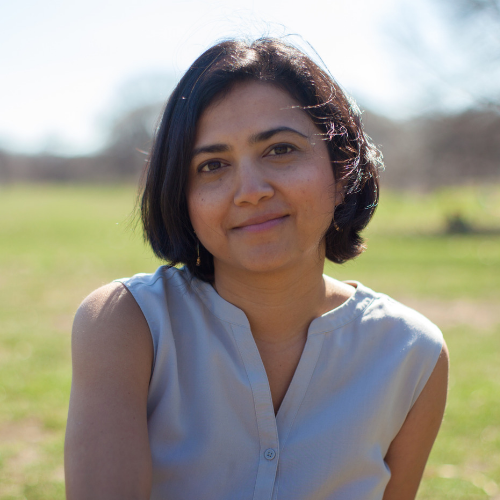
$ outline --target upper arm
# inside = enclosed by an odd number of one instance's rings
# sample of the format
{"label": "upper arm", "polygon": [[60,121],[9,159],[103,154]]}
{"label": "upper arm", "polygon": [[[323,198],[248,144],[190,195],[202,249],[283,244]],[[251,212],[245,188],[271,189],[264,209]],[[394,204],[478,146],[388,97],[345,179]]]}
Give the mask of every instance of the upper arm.
{"label": "upper arm", "polygon": [[447,346],[444,344],[435,367],[424,388],[409,413],[401,429],[389,447],[385,460],[391,472],[391,477],[382,500],[411,500],[415,498],[428,457],[437,434],[443,417],[447,393],[448,369],[449,360]]}
{"label": "upper arm", "polygon": [[72,338],[73,375],[65,447],[65,463],[67,498],[71,500],[88,499],[149,499],[151,483],[151,463],[147,427],[147,397],[153,357],[152,340],[146,320],[130,292],[121,283],[113,283],[95,291],[81,305],[75,317]]}

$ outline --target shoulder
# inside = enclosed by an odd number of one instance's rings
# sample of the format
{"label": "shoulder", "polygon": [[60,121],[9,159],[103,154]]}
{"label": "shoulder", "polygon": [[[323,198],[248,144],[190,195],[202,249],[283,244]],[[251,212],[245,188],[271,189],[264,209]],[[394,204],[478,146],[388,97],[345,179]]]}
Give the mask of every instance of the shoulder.
{"label": "shoulder", "polygon": [[412,397],[409,403],[411,407],[427,382],[436,366],[443,363],[447,353],[442,333],[438,327],[423,315],[411,308],[406,306],[384,294],[377,293],[361,285],[358,288],[360,302],[366,304],[356,323],[358,334],[362,337],[364,349],[378,360],[395,367],[401,387]]}
{"label": "shoulder", "polygon": [[[139,306],[129,290],[122,283],[114,282],[97,289],[84,299],[76,313],[73,325],[72,340],[73,363],[76,370],[80,364],[87,365],[108,365],[113,362],[120,364],[134,354],[138,362],[151,366],[152,358],[152,342],[147,322]],[[138,364],[132,363],[132,367]]]}
{"label": "shoulder", "polygon": [[134,492],[136,499],[149,497],[151,470],[151,454],[149,448],[147,429],[147,400],[153,360],[152,342],[144,316],[132,295],[122,283],[111,283],[94,291],[82,302],[75,316],[72,337],[72,357],[73,375],[66,433],[65,454],[66,485],[69,498],[124,498]]}
{"label": "shoulder", "polygon": [[162,265],[156,269],[156,271],[152,273],[139,273],[130,277],[117,279],[113,281],[125,284],[128,289],[146,287],[162,286],[166,288],[178,288],[180,287],[188,289],[199,284],[199,280],[192,275],[186,267],[177,268],[169,265]]}
{"label": "shoulder", "polygon": [[186,267],[178,268],[165,265],[159,267],[154,273],[148,274],[143,273],[135,275],[129,278],[116,279],[115,282],[123,283],[135,299],[143,312],[148,319],[149,311],[154,314],[160,304],[164,306],[169,304],[174,298],[185,298],[192,295],[192,292],[201,286],[201,282],[190,274]]}
{"label": "shoulder", "polygon": [[167,325],[169,316],[173,311],[177,314],[186,314],[188,305],[193,302],[193,292],[201,283],[184,268],[179,269],[168,266],[161,266],[152,274],[141,273],[128,278],[119,279],[94,291],[82,302],[75,316],[73,327],[73,353],[79,354],[80,346],[87,350],[95,345],[97,349],[108,351],[112,347],[115,352],[120,348],[127,349],[131,346],[140,352],[147,351],[153,359],[163,329],[158,329],[159,324]]}
{"label": "shoulder", "polygon": [[443,344],[443,337],[439,327],[432,322],[422,314],[415,310],[382,293],[377,293],[361,285],[361,289],[364,295],[372,300],[363,312],[363,320],[369,322],[397,335],[404,337],[409,342],[427,342],[436,346],[440,350]]}
{"label": "shoulder", "polygon": [[145,320],[137,303],[131,293],[124,284],[117,282],[112,282],[97,289],[87,296],[80,305],[76,313],[74,323],[74,332],[85,335],[84,331],[90,333],[96,329],[101,330],[104,328],[108,329],[112,332],[119,328],[124,328],[129,330],[135,327],[144,327]]}

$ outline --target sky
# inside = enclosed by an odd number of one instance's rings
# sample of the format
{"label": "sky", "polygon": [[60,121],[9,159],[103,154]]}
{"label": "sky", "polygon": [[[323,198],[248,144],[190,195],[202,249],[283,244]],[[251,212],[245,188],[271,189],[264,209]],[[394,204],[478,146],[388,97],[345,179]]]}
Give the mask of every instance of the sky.
{"label": "sky", "polygon": [[[289,35],[289,41],[308,50],[310,44],[336,79],[363,107],[396,119],[403,119],[417,114],[426,106],[425,93],[436,76],[419,62],[404,37],[418,17],[426,23],[429,41],[440,38],[439,23],[432,21],[432,11],[426,11],[425,0],[290,0],[286,1],[274,0],[140,0],[0,0],[0,148],[25,153],[51,152],[67,155],[90,154],[102,147],[109,118],[126,106],[124,84],[141,78],[162,75],[167,83],[150,91],[151,99],[165,100],[171,88],[197,56],[218,40],[233,36]],[[466,104],[467,98],[456,93],[447,94],[451,108]]]}

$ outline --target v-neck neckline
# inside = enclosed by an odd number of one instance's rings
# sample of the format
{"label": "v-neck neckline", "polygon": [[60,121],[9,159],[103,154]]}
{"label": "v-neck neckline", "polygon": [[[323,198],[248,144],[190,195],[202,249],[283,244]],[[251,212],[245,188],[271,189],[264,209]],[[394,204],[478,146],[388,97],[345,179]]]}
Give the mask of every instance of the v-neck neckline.
{"label": "v-neck neckline", "polygon": [[[344,325],[350,322],[361,313],[374,298],[374,293],[359,282],[355,281],[345,282],[352,285],[356,288],[353,294],[345,301],[340,305],[312,320],[308,329],[308,336],[313,334],[331,331]],[[226,300],[219,295],[212,285],[192,277],[191,282],[192,289],[196,291],[206,306],[216,317],[228,323],[245,327],[250,331],[250,324],[244,311]]]}
{"label": "v-neck neckline", "polygon": [[268,377],[259,351],[246,316],[242,310],[223,299],[209,283],[196,280],[193,287],[198,293],[209,310],[217,317],[228,324],[232,331],[252,389],[259,433],[262,442],[275,441],[277,447],[283,448],[308,389],[321,352],[325,334],[345,325],[362,313],[375,297],[360,282],[349,282],[356,286],[355,293],[339,306],[314,319],[309,325],[306,341],[294,374],[276,414],[275,414]]}

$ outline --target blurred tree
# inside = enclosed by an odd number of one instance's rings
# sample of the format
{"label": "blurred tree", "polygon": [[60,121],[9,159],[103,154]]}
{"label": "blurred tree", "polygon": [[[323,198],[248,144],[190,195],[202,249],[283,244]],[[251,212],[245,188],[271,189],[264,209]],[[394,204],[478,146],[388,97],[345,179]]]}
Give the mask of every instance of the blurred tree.
{"label": "blurred tree", "polygon": [[107,160],[108,167],[126,176],[135,175],[142,170],[145,161],[149,150],[151,140],[159,113],[161,109],[161,103],[156,103],[143,106],[129,111],[115,119],[110,129],[108,143],[102,154]]}
{"label": "blurred tree", "polygon": [[478,108],[500,113],[500,0],[434,0],[420,1],[406,0],[397,5],[397,11],[388,27],[396,49],[401,50],[401,71],[410,73],[409,81],[416,82],[425,89],[420,105],[424,113],[447,112],[468,108]]}
{"label": "blurred tree", "polygon": [[109,107],[108,118],[112,120],[136,109],[143,108],[152,105],[157,105],[166,101],[177,81],[175,75],[168,73],[148,72],[131,77],[122,82],[115,91],[110,101]]}
{"label": "blurred tree", "polygon": [[385,184],[400,188],[428,190],[447,185],[454,185],[480,182],[485,183],[498,183],[500,179],[500,114],[490,110],[476,109],[457,114],[420,117],[404,122],[395,122],[368,112],[363,113],[363,120],[369,133],[377,144],[381,146],[387,168],[382,175],[382,180]]}
{"label": "blurred tree", "polygon": [[158,118],[163,105],[174,86],[175,80],[174,75],[161,73],[150,73],[134,77],[124,82],[117,90],[112,100],[108,114],[102,121],[104,129],[108,137],[106,145],[101,154],[105,160],[107,168],[118,174],[127,177],[136,177],[138,172],[142,171],[147,155]]}
{"label": "blurred tree", "polygon": [[446,16],[453,24],[453,31],[456,41],[461,42],[459,48],[463,51],[466,62],[471,64],[471,76],[479,83],[479,87],[474,95],[478,104],[500,112],[500,0],[442,0]]}

